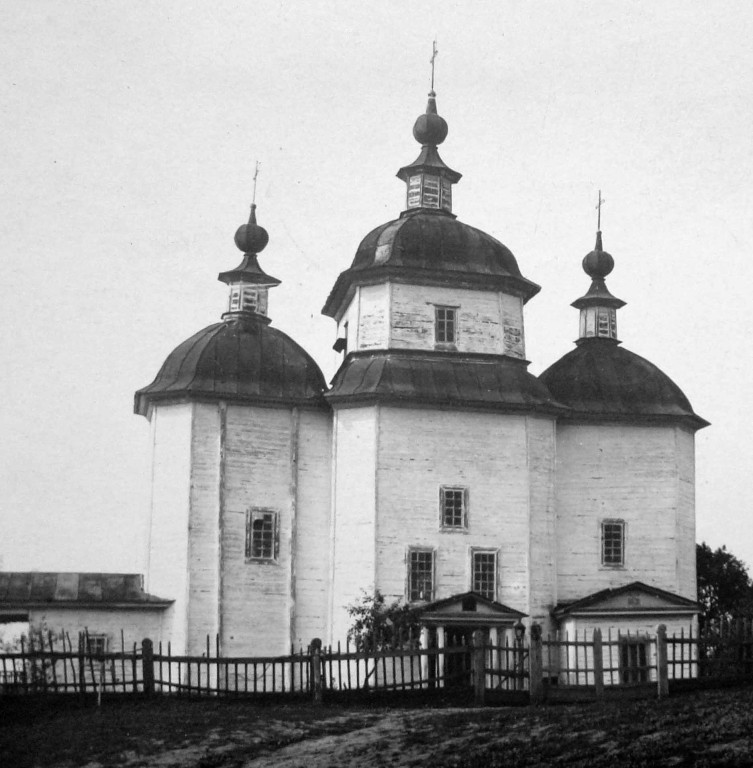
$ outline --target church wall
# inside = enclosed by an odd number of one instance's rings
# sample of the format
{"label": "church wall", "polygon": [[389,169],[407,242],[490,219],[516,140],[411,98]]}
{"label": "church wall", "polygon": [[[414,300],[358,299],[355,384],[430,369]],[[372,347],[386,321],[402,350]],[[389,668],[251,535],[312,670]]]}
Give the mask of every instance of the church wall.
{"label": "church wall", "polygon": [[556,423],[554,419],[530,416],[526,419],[529,487],[529,556],[528,561],[530,592],[530,599],[527,611],[530,615],[530,620],[540,623],[546,633],[550,630],[550,611],[556,603],[556,529],[554,487],[555,477],[555,451]]}
{"label": "church wall", "polygon": [[334,416],[334,499],[330,534],[332,538],[332,586],[329,611],[331,618],[329,642],[345,641],[350,622],[345,607],[360,599],[363,590],[372,594],[375,584],[375,501],[376,433],[379,407],[370,407],[336,410]]}
{"label": "church wall", "polygon": [[432,287],[394,283],[391,292],[390,314],[391,328],[389,346],[393,348],[435,350],[435,306],[457,307],[457,339],[455,345],[458,352],[496,354],[512,354],[519,357],[524,357],[522,329],[522,302],[518,298],[495,292],[466,290],[449,287]]}
{"label": "church wall", "polygon": [[[290,613],[292,606],[290,590],[292,489],[293,480],[292,451],[295,422],[290,409],[267,408],[228,405],[224,442],[224,469],[221,544],[222,549],[221,602],[222,615],[221,638],[223,652],[227,655],[258,654],[276,654],[290,648]],[[253,508],[277,512],[278,557],[276,561],[253,561],[246,558],[247,513]]]}
{"label": "church wall", "polygon": [[[558,601],[580,598],[599,590],[623,585],[636,580],[676,593],[680,590],[677,572],[677,558],[687,551],[692,539],[679,541],[677,536],[690,537],[690,528],[678,529],[678,513],[681,509],[679,464],[686,461],[687,443],[678,454],[675,428],[664,426],[598,425],[560,425],[557,431],[557,476]],[[625,524],[625,561],[622,567],[601,565],[601,521],[607,519],[623,520]],[[686,520],[689,511],[686,507],[680,516]]]}
{"label": "church wall", "polygon": [[[388,326],[389,300],[389,284],[362,286],[358,288],[356,297],[357,307],[356,337],[354,341],[354,346],[350,346],[350,338],[348,349],[356,351],[372,349],[385,349],[388,344],[389,331]],[[349,334],[351,334],[353,322],[349,321]]]}
{"label": "church wall", "polygon": [[145,591],[175,601],[165,614],[165,625],[170,627],[170,637],[175,653],[182,653],[186,648],[188,597],[188,549],[191,464],[191,436],[193,409],[191,404],[155,406],[151,414],[151,439],[153,452],[148,557],[145,579]]}
{"label": "church wall", "polygon": [[207,634],[214,640],[219,630],[219,523],[220,439],[224,405],[195,403],[194,407],[192,431],[190,508],[189,525],[188,640],[188,652],[197,654],[205,651]]}
{"label": "church wall", "polygon": [[[379,511],[377,533],[377,586],[390,599],[406,597],[407,553],[410,546],[435,549],[435,599],[467,591],[471,588],[471,552],[473,548],[498,551],[498,600],[526,612],[528,597],[528,557],[529,487],[526,457],[527,443],[526,417],[480,413],[390,408],[383,407],[380,412],[377,501]],[[442,529],[440,522],[440,489],[442,485],[467,487],[468,491],[468,526],[466,530]]]}
{"label": "church wall", "polygon": [[296,530],[292,544],[295,555],[293,571],[295,602],[295,614],[292,640],[295,646],[307,647],[313,637],[323,638],[327,624],[328,598],[330,586],[330,542],[332,419],[330,412],[301,410],[300,415],[296,483]]}
{"label": "church wall", "polygon": [[677,513],[677,529],[676,534],[678,543],[677,562],[677,593],[690,599],[697,600],[696,551],[695,499],[695,435],[685,428],[677,426],[675,432],[678,466],[679,499]]}

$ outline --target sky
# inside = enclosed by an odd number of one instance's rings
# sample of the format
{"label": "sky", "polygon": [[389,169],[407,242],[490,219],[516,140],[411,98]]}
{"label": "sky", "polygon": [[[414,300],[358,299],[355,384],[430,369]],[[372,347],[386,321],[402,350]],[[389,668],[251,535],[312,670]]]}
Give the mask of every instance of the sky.
{"label": "sky", "polygon": [[393,174],[419,154],[410,130],[429,92],[432,39],[437,39],[436,85],[438,109],[450,128],[440,153],[447,164],[463,174],[452,201],[458,218],[491,234],[513,250],[523,274],[543,288],[526,306],[525,331],[530,370],[537,375],[571,348],[578,333],[578,312],[569,305],[589,287],[580,262],[595,242],[597,190],[602,189],[604,246],[616,260],[607,287],[628,305],[618,312],[618,333],[626,348],[654,362],[681,387],[698,413],[713,424],[696,435],[698,541],[726,547],[753,568],[753,440],[746,415],[753,412],[753,358],[749,350],[753,239],[753,6],[746,0],[485,2],[226,2],[5,0],[0,6],[0,321],[0,393],[0,567],[6,570],[144,571],[149,491],[149,424],[132,412],[133,392],[151,381],[168,353],[182,341],[221,317],[227,290],[215,277],[241,261],[232,236],[248,216],[256,160],[262,164],[257,189],[258,219],[271,235],[259,263],[283,283],[269,294],[272,322],[311,352],[329,379],[337,368],[334,322],[320,311],[337,275],[348,267],[363,236],[404,209],[404,186]]}

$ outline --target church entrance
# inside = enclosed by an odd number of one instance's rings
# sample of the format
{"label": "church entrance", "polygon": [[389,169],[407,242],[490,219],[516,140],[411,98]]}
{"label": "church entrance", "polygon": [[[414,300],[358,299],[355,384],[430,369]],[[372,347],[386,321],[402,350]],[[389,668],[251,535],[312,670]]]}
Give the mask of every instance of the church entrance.
{"label": "church entrance", "polygon": [[472,648],[474,627],[448,626],[445,630],[444,667],[443,672],[445,688],[464,688],[472,686]]}

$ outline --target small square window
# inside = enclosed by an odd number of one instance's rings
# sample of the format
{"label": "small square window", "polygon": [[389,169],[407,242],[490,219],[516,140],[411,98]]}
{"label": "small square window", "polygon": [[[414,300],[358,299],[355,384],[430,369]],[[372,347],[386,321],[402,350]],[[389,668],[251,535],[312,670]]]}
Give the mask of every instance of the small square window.
{"label": "small square window", "polygon": [[408,553],[408,602],[423,601],[429,602],[433,599],[434,579],[434,551],[430,549],[417,549],[411,548]]}
{"label": "small square window", "polygon": [[472,591],[477,593],[490,600],[496,600],[497,577],[497,552],[488,550],[484,551],[479,550],[472,552],[472,583],[471,587]]}
{"label": "small square window", "polygon": [[278,556],[278,515],[275,511],[251,509],[247,513],[246,538],[245,552],[246,558],[255,560],[276,561]]}
{"label": "small square window", "polygon": [[601,561],[602,565],[615,567],[624,565],[625,545],[625,523],[621,520],[608,520],[601,523]]}
{"label": "small square window", "polygon": [[441,526],[445,528],[463,529],[467,528],[467,489],[463,487],[440,487],[440,504]]}
{"label": "small square window", "polygon": [[435,309],[435,339],[436,343],[455,343],[456,339],[456,308],[436,306]]}
{"label": "small square window", "polygon": [[87,650],[90,655],[95,656],[101,655],[107,652],[108,646],[108,637],[104,634],[87,634]]}

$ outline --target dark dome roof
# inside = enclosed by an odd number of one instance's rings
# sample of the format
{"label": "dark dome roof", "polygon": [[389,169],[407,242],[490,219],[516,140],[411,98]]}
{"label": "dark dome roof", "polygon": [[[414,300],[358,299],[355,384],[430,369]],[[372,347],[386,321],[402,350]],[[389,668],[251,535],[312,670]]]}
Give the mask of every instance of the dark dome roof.
{"label": "dark dome roof", "polygon": [[539,291],[540,287],[522,276],[514,256],[508,248],[491,236],[459,221],[448,212],[423,209],[405,211],[399,218],[374,229],[361,242],[350,268],[340,275],[323,309],[324,314],[334,317],[352,285],[375,282],[381,278],[401,278],[421,283],[488,289],[500,288],[521,295],[526,301]]}
{"label": "dark dome roof", "polygon": [[545,386],[534,376],[527,371],[527,361],[503,356],[483,354],[450,354],[442,352],[411,350],[392,350],[386,353],[382,351],[351,353],[345,360],[333,379],[332,388],[326,396],[331,403],[345,402],[353,405],[364,402],[417,403],[439,407],[466,408],[502,411],[539,411],[557,414],[564,410],[561,405],[553,400]]}
{"label": "dark dome roof", "polygon": [[687,422],[697,429],[709,424],[695,414],[688,400],[678,386],[655,365],[622,347],[614,339],[590,338],[581,341],[576,348],[556,362],[540,375],[540,379],[546,386],[554,399],[572,409],[564,418],[610,419],[656,421],[680,419]]}
{"label": "dark dome roof", "polygon": [[207,327],[179,345],[167,358],[153,382],[135,394],[134,411],[146,416],[150,402],[160,400],[178,400],[190,397],[200,399],[219,399],[252,403],[324,406],[323,394],[326,389],[324,377],[314,359],[287,335],[257,319],[235,318]]}

